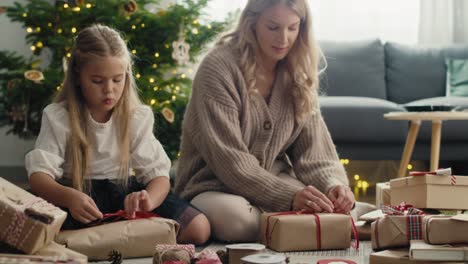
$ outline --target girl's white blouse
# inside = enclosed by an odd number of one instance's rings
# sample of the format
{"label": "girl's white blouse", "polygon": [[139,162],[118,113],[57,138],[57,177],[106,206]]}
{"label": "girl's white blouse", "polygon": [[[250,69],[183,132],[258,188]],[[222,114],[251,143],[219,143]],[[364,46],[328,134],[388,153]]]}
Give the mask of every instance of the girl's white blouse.
{"label": "girl's white blouse", "polygon": [[[37,139],[34,149],[27,154],[25,159],[26,167],[29,176],[36,172],[46,173],[57,180],[63,177],[70,178],[71,165],[66,160],[66,148],[70,133],[70,129],[68,113],[63,103],[52,103],[44,109],[40,133]],[[146,185],[152,179],[159,176],[169,177],[171,163],[161,144],[155,137],[153,133],[154,116],[152,111],[148,106],[140,105],[133,112],[130,123],[130,166],[134,171],[138,181]],[[116,179],[119,173],[119,157],[120,153],[115,122],[111,119],[105,123],[95,122],[88,111],[88,126],[90,138],[90,159],[87,177],[94,179]]]}

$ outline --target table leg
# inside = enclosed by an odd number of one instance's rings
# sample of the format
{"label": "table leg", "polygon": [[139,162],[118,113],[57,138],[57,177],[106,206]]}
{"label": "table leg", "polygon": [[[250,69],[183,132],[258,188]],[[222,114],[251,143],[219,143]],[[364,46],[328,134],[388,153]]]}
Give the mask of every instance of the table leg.
{"label": "table leg", "polygon": [[440,120],[434,120],[432,123],[431,147],[431,149],[430,171],[438,170],[440,153],[441,133],[442,121]]}
{"label": "table leg", "polygon": [[407,137],[402,157],[398,174],[398,177],[405,177],[406,175],[407,166],[408,166],[414,147],[421,123],[421,121],[420,120],[410,121],[410,126]]}

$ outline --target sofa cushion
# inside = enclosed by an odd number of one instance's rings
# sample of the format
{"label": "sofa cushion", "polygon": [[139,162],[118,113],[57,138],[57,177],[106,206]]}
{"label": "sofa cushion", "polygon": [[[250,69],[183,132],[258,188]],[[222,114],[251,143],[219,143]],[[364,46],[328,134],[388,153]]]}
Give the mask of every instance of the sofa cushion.
{"label": "sofa cushion", "polygon": [[322,96],[320,99],[321,110],[325,121],[335,142],[356,143],[364,142],[369,143],[387,143],[394,142],[404,144],[407,132],[407,122],[392,121],[384,119],[383,114],[394,111],[405,111],[404,108],[394,103],[381,99],[361,97],[333,96]]}
{"label": "sofa cushion", "polygon": [[[449,120],[447,121],[443,121],[441,137],[442,147],[444,142],[468,142],[468,120]],[[457,110],[463,110],[468,109],[468,97],[437,97],[433,98],[430,98],[414,101],[404,105],[452,105],[457,107]],[[421,126],[417,140],[421,142],[430,142],[432,132],[431,125],[431,121],[423,121]]]}
{"label": "sofa cushion", "polygon": [[386,80],[388,100],[398,103],[405,103],[420,99],[433,97],[444,96],[446,93],[446,71],[445,58],[454,58],[463,59],[468,58],[468,46],[454,46],[445,48],[425,47],[410,46],[391,42],[385,43]]}
{"label": "sofa cushion", "polygon": [[323,95],[334,96],[359,96],[386,99],[384,51],[383,46],[380,40],[376,39],[367,41],[342,42],[322,41],[320,44],[328,65],[320,81]]}

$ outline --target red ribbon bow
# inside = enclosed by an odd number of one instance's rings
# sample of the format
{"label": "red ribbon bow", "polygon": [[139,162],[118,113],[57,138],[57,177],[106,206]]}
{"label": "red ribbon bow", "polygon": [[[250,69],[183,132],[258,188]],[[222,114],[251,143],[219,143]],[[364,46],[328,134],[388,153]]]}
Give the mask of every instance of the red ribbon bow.
{"label": "red ribbon bow", "polygon": [[91,224],[93,226],[103,224],[105,221],[108,222],[116,222],[122,220],[127,220],[142,219],[154,217],[160,217],[160,216],[152,212],[138,211],[135,212],[135,217],[133,218],[129,217],[125,212],[124,210],[118,210],[117,212],[113,213],[109,213],[103,214],[103,218],[96,221]]}

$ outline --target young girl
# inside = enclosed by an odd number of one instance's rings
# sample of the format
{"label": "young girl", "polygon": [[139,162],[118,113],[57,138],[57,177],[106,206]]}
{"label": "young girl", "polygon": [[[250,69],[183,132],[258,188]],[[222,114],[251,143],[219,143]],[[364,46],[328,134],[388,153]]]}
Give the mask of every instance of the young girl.
{"label": "young girl", "polygon": [[[102,218],[104,213],[111,213],[123,208],[129,217],[134,217],[136,211],[152,211],[164,217],[176,220],[182,226],[177,240],[182,243],[204,244],[210,236],[210,227],[207,218],[188,203],[170,193],[169,171],[171,163],[159,142],[153,135],[154,116],[150,108],[142,104],[138,97],[132,70],[131,56],[120,34],[109,27],[101,25],[93,25],[81,31],[78,35],[70,57],[64,83],[54,102],[44,109],[41,130],[34,149],[26,155],[26,166],[32,191],[54,204],[67,209],[69,214],[63,228],[76,229]],[[134,169],[136,177],[128,177],[130,168]]]}

